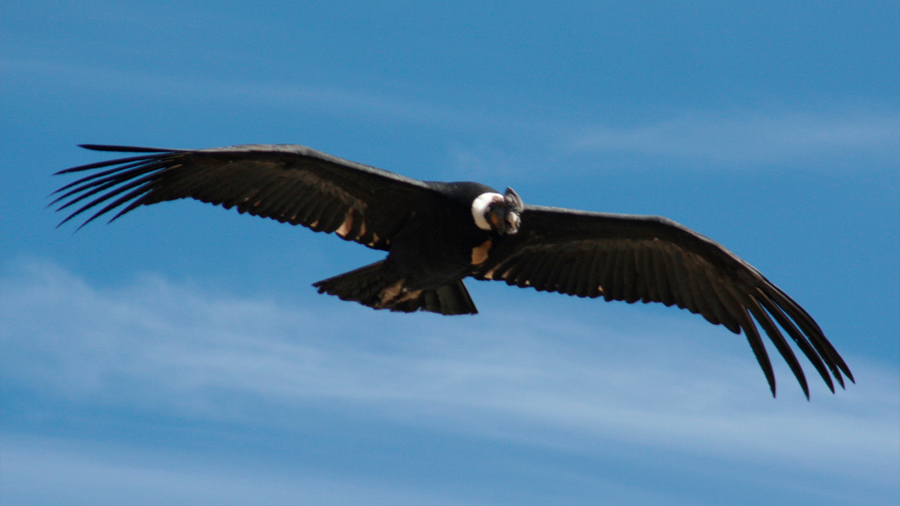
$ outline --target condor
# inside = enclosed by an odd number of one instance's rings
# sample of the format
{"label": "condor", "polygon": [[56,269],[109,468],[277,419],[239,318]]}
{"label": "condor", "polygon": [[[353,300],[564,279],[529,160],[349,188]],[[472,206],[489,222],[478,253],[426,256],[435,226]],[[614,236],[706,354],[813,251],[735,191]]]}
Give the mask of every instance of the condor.
{"label": "condor", "polygon": [[406,312],[421,310],[448,315],[478,313],[462,279],[497,280],[518,287],[610,300],[657,302],[686,309],[747,338],[774,395],[775,377],[756,322],[760,325],[791,368],[808,399],[809,391],[803,370],[779,327],[784,329],[834,393],[833,377],[844,388],[843,375],[854,381],[849,368],[808,313],[756,269],[714,241],[665,218],[599,213],[526,205],[511,188],[502,193],[479,183],[423,182],[295,145],[251,145],[195,150],[86,145],[91,150],[135,153],[131,156],[63,170],[57,174],[94,171],[54,192],[63,194],[53,201],[60,211],[79,204],[63,223],[98,205],[104,205],[81,225],[118,208],[111,221],[142,205],[189,198],[327,233],[389,253],[384,260],[314,284],[318,291],[378,309]]}

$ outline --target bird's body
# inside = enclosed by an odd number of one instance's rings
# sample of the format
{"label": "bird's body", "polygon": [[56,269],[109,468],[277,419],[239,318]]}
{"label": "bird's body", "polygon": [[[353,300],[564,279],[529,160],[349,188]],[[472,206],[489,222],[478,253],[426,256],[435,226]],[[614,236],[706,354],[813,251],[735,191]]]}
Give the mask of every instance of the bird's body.
{"label": "bird's body", "polygon": [[461,280],[474,274],[479,263],[484,261],[490,244],[498,240],[497,235],[478,227],[472,217],[472,202],[481,194],[496,193],[493,189],[479,183],[450,183],[426,182],[427,187],[434,192],[430,200],[408,216],[406,222],[387,242],[388,257],[381,262],[314,284],[320,292],[336,295],[345,300],[353,300],[374,308],[408,312],[420,309],[445,314],[475,314],[477,310]]}
{"label": "bird's body", "polygon": [[475,183],[425,183],[435,189],[436,198],[435,205],[415,214],[392,241],[386,263],[393,272],[408,280],[412,289],[433,289],[452,281],[461,279],[473,273],[472,250],[487,242],[492,234],[477,227],[472,218],[471,202],[480,195],[496,191],[486,186]]}
{"label": "bird's body", "polygon": [[183,198],[191,198],[331,234],[389,253],[384,260],[314,284],[320,291],[378,309],[406,312],[422,310],[445,314],[472,314],[477,312],[462,279],[498,280],[520,287],[609,300],[656,302],[688,309],[736,333],[744,332],[775,394],[774,374],[755,322],[759,323],[788,363],[808,397],[808,389],[803,372],[779,325],[804,353],[833,392],[832,375],[842,387],[844,375],[853,380],[849,369],[812,318],[797,303],[747,263],[712,240],[665,218],[599,213],[526,205],[511,188],[502,194],[484,184],[423,182],[295,145],[252,145],[200,150],[176,150],[106,146],[85,146],[95,150],[138,153],[132,157],[73,168],[60,172],[98,171],[61,188],[61,209],[86,201],[66,221],[93,207],[112,200],[84,223],[121,206],[114,219],[140,206]]}

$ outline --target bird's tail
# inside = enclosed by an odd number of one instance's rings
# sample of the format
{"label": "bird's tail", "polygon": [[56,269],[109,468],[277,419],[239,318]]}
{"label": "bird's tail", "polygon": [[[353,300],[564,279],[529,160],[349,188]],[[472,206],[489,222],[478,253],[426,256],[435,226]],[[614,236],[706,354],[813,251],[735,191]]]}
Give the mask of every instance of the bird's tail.
{"label": "bird's tail", "polygon": [[476,314],[477,310],[462,280],[455,281],[431,290],[411,290],[406,287],[404,279],[389,275],[382,270],[384,260],[313,284],[320,293],[327,293],[348,301],[355,301],[372,308],[403,312],[428,311],[446,315],[467,314]]}

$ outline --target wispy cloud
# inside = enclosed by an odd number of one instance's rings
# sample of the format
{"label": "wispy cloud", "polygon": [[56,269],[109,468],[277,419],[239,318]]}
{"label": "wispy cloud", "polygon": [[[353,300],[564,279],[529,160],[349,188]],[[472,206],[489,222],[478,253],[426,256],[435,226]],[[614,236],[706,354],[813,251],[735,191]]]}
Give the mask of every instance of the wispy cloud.
{"label": "wispy cloud", "polygon": [[[684,330],[710,339],[682,335],[668,322],[670,336],[634,335],[553,318],[551,309],[527,308],[521,312],[436,321],[431,315],[405,317],[364,311],[354,318],[259,301],[210,295],[199,289],[147,276],[123,288],[96,288],[51,264],[37,263],[3,281],[3,318],[4,376],[18,383],[87,403],[116,404],[192,417],[238,417],[249,423],[278,424],[255,411],[259,402],[294,410],[323,400],[359,406],[381,418],[574,451],[594,451],[599,443],[611,439],[662,448],[780,462],[795,460],[823,471],[837,465],[877,478],[896,470],[898,409],[897,376],[869,363],[852,362],[861,383],[832,397],[819,387],[811,403],[805,402],[784,367],[780,372],[781,396],[772,402],[749,351],[742,346],[723,356],[720,348],[705,348],[705,344],[730,336],[718,327],[688,326]],[[224,408],[217,399],[223,391],[239,401]]]}
{"label": "wispy cloud", "polygon": [[59,438],[5,436],[3,444],[4,501],[14,504],[118,505],[198,504],[235,505],[260,504],[311,504],[324,506],[354,504],[381,505],[416,504],[435,506],[461,505],[473,503],[450,501],[423,491],[399,490],[380,483],[346,477],[336,480],[314,475],[294,476],[277,473],[258,473],[241,466],[231,466],[192,456],[190,465],[176,455],[167,455],[163,452],[92,443],[74,442]]}
{"label": "wispy cloud", "polygon": [[[222,103],[255,104],[280,110],[313,108],[339,115],[351,114],[448,129],[469,134],[477,132],[487,141],[483,146],[456,145],[450,149],[451,163],[474,165],[471,171],[477,174],[481,166],[502,170],[510,163],[522,168],[537,160],[563,171],[568,170],[567,158],[588,153],[619,153],[673,157],[696,160],[701,167],[704,163],[729,164],[787,163],[798,160],[820,160],[843,156],[864,157],[893,162],[900,158],[900,115],[896,110],[845,106],[814,114],[776,108],[770,111],[715,111],[675,113],[636,125],[625,125],[611,122],[575,123],[556,118],[522,115],[514,117],[485,108],[463,108],[397,96],[359,87],[317,86],[274,80],[230,79],[100,67],[81,64],[19,58],[4,58],[2,63],[7,76],[45,76],[71,87],[76,86],[137,96],[153,96],[167,99]],[[510,145],[505,150],[497,145]]]}
{"label": "wispy cloud", "polygon": [[568,144],[569,149],[601,152],[628,152],[702,159],[719,162],[756,162],[785,161],[798,158],[818,159],[847,153],[896,158],[900,155],[900,116],[896,112],[876,113],[851,111],[835,115],[818,115],[787,113],[761,114],[757,113],[692,113],[669,119],[631,127],[616,127],[600,125],[588,128],[573,137]]}
{"label": "wispy cloud", "polygon": [[407,122],[471,128],[476,126],[497,127],[502,123],[500,119],[470,111],[463,111],[434,104],[386,95],[368,90],[350,87],[306,85],[275,80],[233,79],[103,67],[76,63],[20,58],[4,58],[2,62],[7,76],[51,76],[55,82],[65,82],[67,87],[77,87],[126,94],[130,96],[147,96],[178,100],[189,100],[201,103],[237,103],[241,105],[258,105],[283,110],[316,108],[343,115],[349,112],[357,115],[370,116]]}

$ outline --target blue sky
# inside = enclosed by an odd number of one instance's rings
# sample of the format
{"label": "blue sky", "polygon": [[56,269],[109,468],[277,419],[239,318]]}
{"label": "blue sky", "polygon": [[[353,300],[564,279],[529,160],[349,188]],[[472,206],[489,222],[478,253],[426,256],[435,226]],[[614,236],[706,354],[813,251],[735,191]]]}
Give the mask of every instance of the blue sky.
{"label": "blue sky", "polygon": [[[274,2],[6,2],[2,18],[0,261],[0,396],[0,503],[17,504],[425,504],[432,505],[591,504],[896,504],[900,491],[900,31],[897,2],[582,2],[550,3]],[[75,234],[46,206],[48,194],[66,181],[50,173],[103,157],[74,147],[81,142],[189,148],[248,143],[297,143],[423,180],[479,180],[496,188],[514,187],[527,203],[667,216],[719,241],[762,271],[812,313],[853,370],[858,382],[832,396],[805,361],[813,398],[808,403],[784,363],[775,361],[779,397],[773,400],[746,341],[681,310],[570,298],[469,281],[479,316],[389,315],[315,293],[311,283],[373,261],[382,255],[335,238],[186,201],[142,209],[109,226],[97,222]]]}

